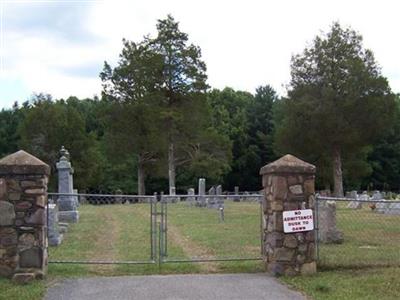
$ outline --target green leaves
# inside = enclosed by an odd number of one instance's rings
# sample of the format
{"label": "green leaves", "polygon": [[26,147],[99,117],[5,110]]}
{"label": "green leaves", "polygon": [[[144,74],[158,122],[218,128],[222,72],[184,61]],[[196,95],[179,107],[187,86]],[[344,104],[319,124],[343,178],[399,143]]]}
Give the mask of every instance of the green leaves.
{"label": "green leaves", "polygon": [[[291,70],[291,79],[288,99],[283,101],[283,117],[276,134],[277,145],[280,152],[291,152],[311,162],[317,163],[319,167],[326,163],[326,157],[331,157],[332,148],[339,147],[345,162],[351,153],[357,153],[383,135],[392,124],[394,107],[394,97],[386,80],[382,75],[371,51],[362,46],[362,37],[350,28],[342,29],[338,23],[334,23],[328,33],[315,38],[311,47],[307,48],[302,53],[292,57]],[[350,158],[356,167],[362,164],[354,163],[354,159],[365,160],[366,155]],[[329,177],[324,180],[330,182]]]}

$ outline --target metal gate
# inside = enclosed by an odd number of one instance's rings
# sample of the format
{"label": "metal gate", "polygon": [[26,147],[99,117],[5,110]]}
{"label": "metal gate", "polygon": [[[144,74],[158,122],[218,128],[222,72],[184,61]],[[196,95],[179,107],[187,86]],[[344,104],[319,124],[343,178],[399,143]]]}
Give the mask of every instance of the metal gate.
{"label": "metal gate", "polygon": [[[53,211],[58,203],[58,208],[62,209],[61,203],[66,199],[75,201],[81,215],[78,223],[69,225],[69,231],[65,233],[66,240],[57,247],[49,247],[49,263],[56,264],[121,264],[142,265],[174,263],[216,262],[231,261],[255,261],[262,260],[262,212],[261,203],[262,195],[258,194],[238,195],[207,195],[203,196],[191,195],[159,195],[147,196],[125,195],[89,194],[72,194],[48,193],[48,238],[52,238],[55,220]],[[175,241],[170,239],[169,232],[169,225],[173,230],[176,221],[189,223],[185,218],[186,214],[191,214],[193,222],[205,216],[204,221],[198,225],[203,226],[205,221],[213,224],[206,224],[210,230],[212,236],[204,235],[203,242],[213,241],[223,247],[225,241],[228,245],[226,251],[235,250],[226,255],[217,252],[213,256],[195,255],[176,255],[174,251]],[[132,226],[125,229],[129,238],[126,246],[128,253],[119,259],[108,259],[106,253],[102,256],[101,250],[107,253],[107,249],[99,249],[98,258],[85,256],[85,249],[96,246],[87,243],[86,238],[90,239],[93,232],[109,225],[109,220],[97,220],[93,215],[95,211],[106,216],[112,206],[121,214],[117,216],[108,216],[112,219],[122,218],[124,214],[128,216],[122,226]],[[130,252],[135,252],[135,244],[143,248],[145,243],[147,257],[137,256],[132,256]],[[134,225],[129,225],[130,219],[137,217],[141,218],[141,227],[135,231]],[[227,243],[225,233],[217,234],[218,230],[225,230],[227,234],[236,233]],[[74,252],[74,247],[79,248],[79,253]],[[58,224],[65,225],[63,221],[59,219]],[[65,247],[71,247],[72,251],[66,251]],[[129,241],[136,241],[131,247]],[[79,242],[73,239],[79,237]],[[179,214],[181,210],[184,214]]]}
{"label": "metal gate", "polygon": [[[252,194],[230,195],[206,195],[202,196],[194,195],[163,195],[161,192],[160,206],[159,239],[159,243],[158,247],[159,251],[159,264],[172,263],[191,263],[212,262],[245,261],[258,261],[262,260],[263,245],[262,226],[262,201],[263,196],[257,193]],[[210,231],[212,235],[210,237],[206,232],[197,235],[197,238],[202,240],[202,242],[210,242],[214,239],[219,247],[228,246],[228,251],[232,250],[232,245],[225,245],[228,243],[224,237],[225,234],[233,234],[232,230],[238,230],[241,225],[245,226],[247,231],[243,233],[249,233],[252,238],[244,242],[244,246],[251,249],[240,249],[240,244],[243,243],[239,234],[231,239],[231,242],[236,243],[234,251],[227,253],[213,253],[213,255],[209,255],[202,253],[195,255],[174,255],[169,249],[176,241],[170,241],[169,234],[170,230],[169,225],[174,225],[183,228],[183,234],[190,238],[191,242],[196,241],[195,231],[205,225]],[[225,229],[230,226],[231,232],[227,231],[221,234],[215,232]],[[242,208],[250,209],[250,213],[240,212]],[[191,227],[185,232],[184,227]],[[241,220],[242,218],[244,222],[233,223]],[[179,222],[174,224],[174,219]],[[254,226],[248,226],[250,222]],[[183,214],[190,214],[188,217]],[[249,242],[249,247],[245,242]],[[202,220],[201,215],[205,216]],[[211,224],[204,223],[209,221]],[[196,223],[200,218],[200,222]]]}
{"label": "metal gate", "polygon": [[[94,194],[72,194],[48,193],[47,218],[47,233],[50,246],[55,233],[55,227],[60,232],[64,232],[65,241],[55,247],[49,247],[49,263],[58,264],[125,264],[136,265],[157,264],[157,198],[156,193],[152,196],[122,195]],[[135,233],[135,228],[124,228],[124,219],[119,223],[128,237],[128,243],[136,240],[141,243],[141,247],[145,247],[145,253],[136,255],[133,253],[134,247],[127,249],[127,252],[118,259],[110,259],[101,253],[102,249],[99,249],[97,258],[85,256],[85,253],[76,253],[75,248],[83,252],[96,245],[91,245],[84,239],[90,239],[98,228],[108,226],[108,218],[116,219],[125,216],[128,222],[134,210],[140,212],[135,215],[141,217],[141,228],[138,228]],[[76,203],[69,206],[76,207],[80,214],[80,219],[76,224],[65,221],[65,214],[72,213],[65,210],[62,203],[66,200],[71,203]],[[106,215],[112,206],[118,209],[119,215]],[[96,216],[91,213],[97,211],[106,216],[104,220],[96,220]],[[114,245],[110,244],[106,250],[111,250]],[[67,247],[71,247],[71,251],[68,251]],[[77,242],[74,238],[80,238]]]}

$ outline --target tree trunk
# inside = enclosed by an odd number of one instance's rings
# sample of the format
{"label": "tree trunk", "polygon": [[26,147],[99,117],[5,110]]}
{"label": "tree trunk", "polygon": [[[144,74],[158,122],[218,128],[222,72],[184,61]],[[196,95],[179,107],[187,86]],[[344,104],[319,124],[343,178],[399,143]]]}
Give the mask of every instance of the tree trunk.
{"label": "tree trunk", "polygon": [[333,170],[334,190],[334,196],[337,197],[343,197],[344,193],[343,192],[343,178],[342,169],[341,152],[339,147],[338,146],[334,146],[333,151]]}
{"label": "tree trunk", "polygon": [[146,177],[144,165],[141,161],[141,159],[139,155],[138,170],[138,195],[145,195],[145,175]]}
{"label": "tree trunk", "polygon": [[168,150],[168,166],[169,186],[169,194],[171,195],[175,195],[175,167],[176,169],[175,163],[174,148],[174,144],[171,142],[170,142]]}

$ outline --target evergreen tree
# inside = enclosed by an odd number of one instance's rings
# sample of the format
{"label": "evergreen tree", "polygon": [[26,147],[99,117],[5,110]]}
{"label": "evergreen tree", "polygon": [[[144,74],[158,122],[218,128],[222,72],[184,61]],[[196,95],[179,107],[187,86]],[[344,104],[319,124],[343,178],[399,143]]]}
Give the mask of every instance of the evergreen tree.
{"label": "evergreen tree", "polygon": [[[56,175],[56,170],[55,165],[58,160],[61,146],[65,146],[69,151],[71,155],[71,159],[75,172],[75,181],[77,188],[83,189],[96,184],[100,180],[99,176],[101,176],[99,161],[100,154],[97,149],[96,144],[96,140],[93,135],[86,132],[84,118],[75,108],[71,107],[64,101],[53,101],[49,95],[36,95],[33,100],[32,106],[27,110],[24,120],[19,124],[18,131],[20,136],[19,147],[28,151],[50,165],[52,169],[52,173]],[[51,187],[55,189],[55,177],[51,177]]]}
{"label": "evergreen tree", "polygon": [[138,182],[137,186],[139,195],[145,195],[145,189],[146,169],[159,158],[158,154],[163,146],[164,137],[161,130],[160,119],[160,110],[162,103],[160,95],[162,57],[151,49],[147,40],[140,43],[123,40],[123,47],[118,64],[114,69],[106,62],[103,71],[100,75],[103,82],[103,97],[108,104],[105,111],[106,131],[105,137],[109,146],[108,150],[118,157],[120,161],[129,160],[131,156],[136,156],[137,176]]}
{"label": "evergreen tree", "polygon": [[325,166],[328,159],[333,174],[334,192],[336,196],[343,196],[343,158],[350,153],[356,153],[365,147],[371,144],[389,128],[393,120],[394,104],[394,98],[387,81],[382,75],[371,51],[363,48],[361,36],[353,30],[341,28],[338,23],[333,23],[330,32],[325,35],[316,37],[310,47],[305,49],[303,53],[293,56],[291,66],[291,79],[288,97],[283,104],[283,118],[277,131],[277,144],[280,151],[285,152],[289,151],[313,162],[317,162],[320,169],[323,161]]}
{"label": "evergreen tree", "polygon": [[201,53],[200,48],[192,44],[188,44],[188,35],[180,30],[178,24],[172,16],[168,15],[166,19],[157,21],[157,34],[156,38],[148,40],[153,50],[162,57],[162,67],[160,92],[164,99],[161,114],[168,143],[168,166],[169,188],[170,195],[175,189],[176,167],[189,162],[193,153],[188,145],[192,144],[198,138],[205,126],[204,124],[205,116],[207,112],[205,92],[208,87],[206,83],[206,65],[201,59]]}

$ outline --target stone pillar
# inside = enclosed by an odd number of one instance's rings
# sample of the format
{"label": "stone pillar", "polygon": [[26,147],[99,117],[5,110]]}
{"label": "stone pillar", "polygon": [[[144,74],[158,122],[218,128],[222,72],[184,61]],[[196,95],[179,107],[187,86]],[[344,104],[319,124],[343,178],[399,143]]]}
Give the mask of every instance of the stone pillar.
{"label": "stone pillar", "polygon": [[[343,233],[337,229],[336,218],[336,201],[318,201],[317,206],[318,204],[318,241],[322,243],[335,243],[339,244],[343,242],[344,238],[343,237]],[[354,203],[359,203],[358,201]]]}
{"label": "stone pillar", "polygon": [[[71,164],[68,159],[69,155],[63,146],[60,152],[61,156],[59,161],[56,165],[58,173],[58,193],[65,194],[73,194],[72,179],[72,169]],[[59,211],[59,221],[62,222],[76,223],[79,219],[79,213],[77,210],[77,202],[74,196],[59,196],[57,203]]]}
{"label": "stone pillar", "polygon": [[48,240],[49,246],[57,246],[61,244],[63,237],[59,230],[58,215],[58,208],[56,204],[48,204],[47,208],[48,208],[47,212],[48,216]]}
{"label": "stone pillar", "polygon": [[239,194],[239,186],[235,186],[234,189],[234,195],[235,193],[234,200],[236,202],[240,202],[240,197],[238,196]]}
{"label": "stone pillar", "polygon": [[190,188],[187,190],[188,198],[187,196],[187,201],[188,205],[193,206],[195,202],[196,199],[195,194],[195,190],[194,188]]}
{"label": "stone pillar", "polygon": [[[218,197],[219,198],[216,198],[217,205],[218,207],[216,208],[223,208],[224,206],[224,198],[220,197]],[[222,194],[222,186],[220,185],[219,184],[216,188],[216,194],[217,196],[221,196]]]}
{"label": "stone pillar", "polygon": [[48,177],[50,173],[50,167],[46,164],[35,157],[21,150],[0,160],[0,277],[6,277],[13,278],[14,281],[24,283],[36,278],[43,278],[47,271],[47,232],[46,223],[47,189]]}
{"label": "stone pillar", "polygon": [[207,206],[206,205],[205,191],[206,189],[206,182],[205,178],[200,178],[198,182],[198,196],[199,196],[197,200],[197,205],[201,207]]}
{"label": "stone pillar", "polygon": [[264,193],[263,206],[263,255],[267,270],[274,275],[286,275],[311,274],[316,272],[315,237],[315,230],[292,233],[285,233],[283,223],[283,212],[288,211],[304,209],[311,209],[315,220],[314,206],[315,206],[314,184],[315,178],[315,166],[307,163],[291,155],[285,155],[285,156],[261,168],[262,181]]}
{"label": "stone pillar", "polygon": [[214,196],[216,195],[216,191],[214,186],[213,186],[209,189],[208,193],[209,197],[207,197],[206,202],[208,204],[206,204],[208,208],[216,208],[216,198],[212,196]]}
{"label": "stone pillar", "polygon": [[346,197],[355,199],[357,201],[352,201],[348,203],[347,208],[354,209],[361,209],[362,207],[362,202],[358,201],[358,196],[357,191],[351,191]]}
{"label": "stone pillar", "polygon": [[[60,151],[61,156],[60,161],[56,164],[58,175],[58,192],[61,194],[73,194],[72,180],[72,176],[73,170],[70,163],[68,159],[69,155],[68,151],[63,146]],[[74,196],[59,196],[57,201],[58,211],[58,218],[60,222],[76,223],[79,219],[79,213],[77,209],[78,205],[76,200]]]}

